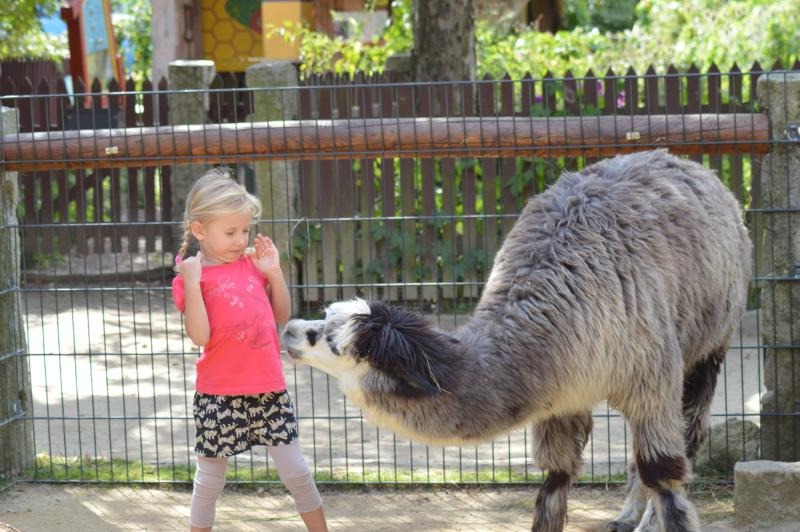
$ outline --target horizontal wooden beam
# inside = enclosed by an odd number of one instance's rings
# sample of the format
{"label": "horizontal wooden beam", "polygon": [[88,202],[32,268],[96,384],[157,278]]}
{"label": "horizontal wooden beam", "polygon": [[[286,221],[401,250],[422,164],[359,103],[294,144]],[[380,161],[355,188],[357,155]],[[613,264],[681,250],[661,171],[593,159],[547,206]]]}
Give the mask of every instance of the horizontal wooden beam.
{"label": "horizontal wooden beam", "polygon": [[153,166],[193,163],[229,163],[277,158],[306,160],[393,157],[450,157],[577,156],[598,157],[662,147],[678,154],[733,153],[766,153],[769,148],[768,120],[764,114],[695,114],[563,117],[470,117],[276,121],[264,122],[42,132],[2,136],[2,169],[8,171],[27,171],[80,168]]}

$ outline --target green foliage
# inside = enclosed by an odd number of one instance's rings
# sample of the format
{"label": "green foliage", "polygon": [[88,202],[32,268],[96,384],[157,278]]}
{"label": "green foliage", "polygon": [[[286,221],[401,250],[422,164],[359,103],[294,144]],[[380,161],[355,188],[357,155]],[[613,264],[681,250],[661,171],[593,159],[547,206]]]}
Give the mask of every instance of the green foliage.
{"label": "green foliage", "polygon": [[[496,77],[508,73],[517,80],[527,72],[539,78],[549,71],[558,78],[568,70],[579,77],[591,68],[595,74],[603,74],[610,68],[619,74],[631,67],[642,73],[651,65],[663,73],[671,63],[681,70],[686,70],[694,63],[702,72],[715,63],[723,72],[736,64],[746,69],[756,60],[768,67],[778,60],[788,66],[800,57],[800,25],[796,24],[796,0],[643,0],[636,6],[636,21],[631,28],[615,32],[602,32],[603,23],[597,27],[579,26],[568,32],[562,31],[555,34],[541,33],[529,28],[516,29],[500,34],[485,24],[479,24],[476,33],[479,72]],[[587,24],[597,23],[592,18]]]}
{"label": "green foliage", "polygon": [[[591,68],[597,74],[604,73],[610,68],[619,74],[631,67],[642,73],[651,64],[662,73],[672,63],[681,71],[695,64],[703,71],[714,62],[722,71],[728,69],[735,63],[746,69],[756,60],[769,67],[777,60],[788,66],[800,57],[800,25],[796,24],[797,0],[640,0],[570,0],[566,2],[568,23],[572,29],[554,34],[538,32],[529,27],[498,28],[479,20],[476,26],[476,52],[479,76],[501,77],[507,73],[514,79],[519,79],[527,73],[539,78],[548,72],[559,78],[568,70],[579,77]],[[352,39],[331,38],[300,27],[289,25],[271,30],[291,41],[301,39],[301,68],[303,75],[325,72],[347,73],[364,72],[370,74],[381,72],[389,55],[410,51],[413,45],[412,14],[409,0],[394,0],[393,19],[380,37],[367,45]]]}
{"label": "green foliage", "polygon": [[[35,252],[29,256],[26,256],[25,265],[26,269],[39,269],[46,270],[65,262],[64,256],[60,254]],[[37,245],[37,249],[41,247]]]}
{"label": "green foliage", "polygon": [[[133,64],[132,71],[125,73],[139,83],[143,82],[150,74],[152,67],[152,47],[151,24],[152,8],[150,0],[112,0],[112,9],[115,14],[114,26],[118,49],[121,56],[125,55],[129,46],[133,54]],[[153,80],[155,85],[159,80]]]}
{"label": "green foliage", "polygon": [[[13,58],[39,58],[59,60],[68,55],[68,48],[65,35],[55,36],[44,33],[39,22],[39,16],[55,14],[62,3],[58,0],[21,0],[4,3],[4,9],[0,11],[0,59]],[[127,73],[141,83],[150,72],[152,64],[151,11],[151,2],[147,0],[112,0],[112,10],[115,14],[114,25],[118,48],[121,55],[125,53],[125,46],[132,47],[134,62],[133,71]]]}
{"label": "green foliage", "polygon": [[625,42],[632,44],[638,41],[658,65],[665,65],[671,62],[685,67],[693,62],[703,71],[714,62],[723,71],[736,63],[747,67],[756,60],[769,67],[777,59],[788,65],[800,58],[800,27],[797,23],[798,6],[796,0],[685,0],[681,1],[651,0],[642,0],[637,7],[639,20],[632,30],[625,34]]}
{"label": "green foliage", "polygon": [[61,3],[57,0],[20,0],[11,2],[4,2],[4,6],[0,13],[0,59],[31,58],[58,59],[62,57],[67,46],[65,39],[48,35],[43,32],[38,17],[44,15],[55,13]]}
{"label": "green foliage", "polygon": [[566,29],[573,29],[577,27],[594,27],[603,32],[609,32],[620,31],[631,28],[636,20],[636,6],[639,0],[564,0],[564,13]]}
{"label": "green foliage", "polygon": [[[413,42],[410,5],[409,0],[396,0],[392,2],[393,18],[379,37],[374,37],[370,43],[364,43],[355,37],[346,38],[329,36],[325,34],[316,32],[304,25],[288,22],[281,26],[266,26],[264,30],[268,36],[279,35],[288,43],[300,42],[300,74],[304,77],[314,73],[333,72],[340,75],[347,74],[352,76],[358,73],[374,74],[382,72],[388,57],[410,50]],[[359,24],[355,19],[346,21],[354,30],[347,33],[350,35],[360,35]]]}

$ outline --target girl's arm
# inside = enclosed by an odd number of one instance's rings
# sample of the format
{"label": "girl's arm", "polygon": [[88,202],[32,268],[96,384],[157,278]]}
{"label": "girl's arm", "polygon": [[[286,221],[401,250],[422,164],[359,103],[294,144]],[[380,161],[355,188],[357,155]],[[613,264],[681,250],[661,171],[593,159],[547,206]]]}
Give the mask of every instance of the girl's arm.
{"label": "girl's arm", "polygon": [[285,324],[289,319],[291,315],[291,303],[290,294],[281,269],[279,268],[266,274],[269,284],[268,296],[271,304],[276,323],[281,324]]}
{"label": "girl's arm", "polygon": [[289,291],[280,266],[279,252],[272,240],[258,233],[254,240],[255,253],[252,255],[252,259],[257,267],[268,280],[267,294],[271,304],[276,323],[283,324],[287,322],[291,314],[291,303]]}
{"label": "girl's arm", "polygon": [[198,252],[196,256],[185,259],[180,265],[179,273],[183,276],[185,295],[184,320],[185,324],[185,331],[195,345],[203,347],[208,341],[210,336],[210,325],[200,286],[200,279],[202,268],[202,253]]}

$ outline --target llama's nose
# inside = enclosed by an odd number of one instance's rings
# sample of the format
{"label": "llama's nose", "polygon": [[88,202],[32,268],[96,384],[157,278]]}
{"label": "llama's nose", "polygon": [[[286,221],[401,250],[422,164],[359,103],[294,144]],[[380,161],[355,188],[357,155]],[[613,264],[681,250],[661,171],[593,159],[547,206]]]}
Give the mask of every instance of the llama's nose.
{"label": "llama's nose", "polygon": [[289,320],[284,327],[283,337],[284,341],[296,340],[298,338],[297,331],[297,325],[296,320]]}

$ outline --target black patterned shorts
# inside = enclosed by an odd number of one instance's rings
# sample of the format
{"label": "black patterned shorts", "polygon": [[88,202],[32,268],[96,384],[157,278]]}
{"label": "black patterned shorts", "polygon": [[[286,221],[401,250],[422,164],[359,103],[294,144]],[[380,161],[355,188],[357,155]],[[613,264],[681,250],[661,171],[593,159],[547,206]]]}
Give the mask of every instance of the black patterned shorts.
{"label": "black patterned shorts", "polygon": [[297,424],[292,403],[288,391],[246,395],[213,395],[196,392],[194,396],[193,411],[196,429],[196,453],[209,457],[231,456],[248,450],[255,445],[272,446],[290,444],[298,438]]}

